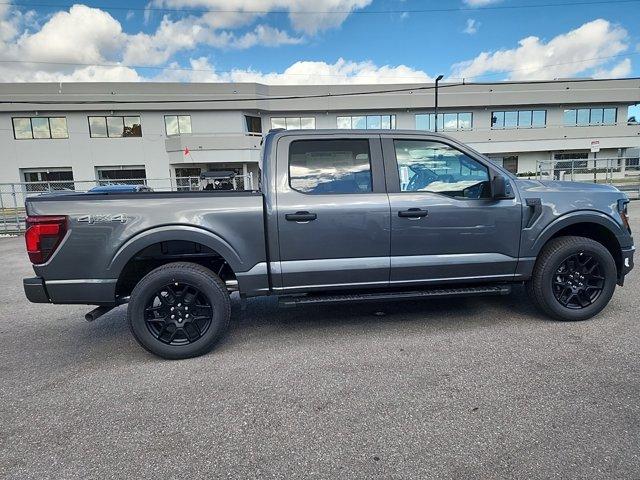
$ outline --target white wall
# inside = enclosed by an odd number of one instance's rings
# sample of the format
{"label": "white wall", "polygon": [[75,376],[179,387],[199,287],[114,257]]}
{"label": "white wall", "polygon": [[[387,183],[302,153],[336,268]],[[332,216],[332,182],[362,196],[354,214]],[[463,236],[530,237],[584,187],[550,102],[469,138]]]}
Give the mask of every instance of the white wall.
{"label": "white wall", "polygon": [[[143,134],[141,138],[90,138],[87,117],[91,115],[110,115],[109,111],[84,111],[55,113],[50,116],[66,116],[69,132],[69,139],[19,140],[13,139],[12,116],[34,116],[34,112],[26,113],[0,113],[0,182],[21,182],[19,171],[24,168],[71,167],[76,180],[95,179],[95,168],[99,166],[146,165],[147,178],[161,178],[170,176],[171,165],[197,163],[235,162],[255,165],[259,158],[259,138],[247,138],[244,115],[260,115],[253,111],[160,110],[120,112],[116,115],[140,115]],[[519,155],[519,171],[535,171],[536,161],[550,158],[552,152],[568,150],[589,150],[591,140],[599,139],[603,150],[599,156],[616,156],[618,148],[640,148],[640,126],[628,126],[623,122],[615,126],[589,127],[561,127],[564,106],[557,106],[547,108],[547,129],[491,130],[491,111],[502,107],[474,108],[459,107],[455,111],[471,111],[473,115],[473,130],[466,132],[445,132],[484,153],[497,158],[511,153]],[[317,129],[336,129],[336,116],[373,113],[394,113],[398,129],[415,129],[415,115],[421,111],[372,111],[354,110],[323,112],[269,112],[261,114],[264,133],[269,130],[271,117],[294,116],[315,116]],[[174,140],[167,140],[164,123],[164,114],[190,114],[193,135],[181,137],[173,149],[168,148]],[[627,110],[625,106],[618,105],[618,119],[626,121]],[[182,152],[185,145],[192,149],[191,158],[185,158]],[[43,111],[39,116],[49,116]],[[538,106],[528,108],[545,109]]]}
{"label": "white wall", "polygon": [[[38,112],[40,117],[66,115],[69,139],[48,139],[16,140],[13,133],[12,116],[36,116],[32,114],[16,114],[0,113],[0,183],[11,182],[21,182],[20,169],[35,168],[71,167],[75,180],[90,180],[96,177],[96,167],[128,165],[145,165],[147,178],[159,178],[168,177],[170,173],[169,157],[165,145],[166,135],[164,121],[164,114],[177,114],[190,112],[117,112],[116,115],[137,115],[141,117],[142,137],[110,138],[91,138],[89,132],[88,117],[94,115],[111,115],[109,111],[93,111],[89,112],[68,112],[64,114],[56,113]],[[245,129],[243,112],[211,112],[201,111],[191,113],[193,136],[212,134],[236,133],[241,134]],[[237,160],[257,161],[257,156],[246,153]],[[228,158],[230,153],[236,156],[236,150],[220,153],[221,158]]]}

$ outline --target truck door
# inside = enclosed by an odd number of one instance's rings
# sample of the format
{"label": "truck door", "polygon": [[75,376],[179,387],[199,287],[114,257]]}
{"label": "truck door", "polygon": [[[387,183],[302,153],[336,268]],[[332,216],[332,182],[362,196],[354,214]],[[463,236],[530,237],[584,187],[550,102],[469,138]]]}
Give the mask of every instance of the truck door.
{"label": "truck door", "polygon": [[[376,286],[386,286],[389,282],[390,220],[390,208],[385,186],[380,136],[370,134],[354,135],[350,133],[347,137],[336,134],[280,136],[277,145],[277,173],[276,178],[279,262],[281,285],[274,284],[274,289],[287,291]],[[273,280],[278,276],[273,267],[278,262],[272,262]]]}
{"label": "truck door", "polygon": [[390,281],[391,285],[510,280],[514,278],[519,250],[521,226],[521,205],[518,198],[498,200],[491,198],[491,178],[502,173],[481,156],[462,145],[439,136],[413,135],[383,135],[383,147],[391,212],[391,272]]}

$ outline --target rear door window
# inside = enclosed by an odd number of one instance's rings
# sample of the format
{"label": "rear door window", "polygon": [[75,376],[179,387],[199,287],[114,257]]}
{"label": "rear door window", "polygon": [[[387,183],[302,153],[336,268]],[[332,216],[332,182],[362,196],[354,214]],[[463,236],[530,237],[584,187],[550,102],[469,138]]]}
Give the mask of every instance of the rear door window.
{"label": "rear door window", "polygon": [[292,142],[289,149],[289,180],[291,188],[304,194],[336,194],[365,193],[372,192],[372,178],[369,145],[369,139],[323,139],[321,140],[301,140]]}

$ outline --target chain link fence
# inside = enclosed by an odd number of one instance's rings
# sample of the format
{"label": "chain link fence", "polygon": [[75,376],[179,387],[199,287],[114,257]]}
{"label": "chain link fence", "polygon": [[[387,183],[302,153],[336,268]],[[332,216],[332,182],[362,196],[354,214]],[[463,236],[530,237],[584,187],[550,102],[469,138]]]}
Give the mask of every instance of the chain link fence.
{"label": "chain link fence", "polygon": [[631,198],[638,199],[640,195],[640,157],[615,157],[613,158],[578,159],[563,159],[538,161],[536,171],[517,176],[541,179],[571,181],[610,184],[625,192]]}
{"label": "chain link fence", "polygon": [[147,187],[154,191],[189,191],[212,190],[253,190],[255,186],[253,176],[250,172],[246,175],[238,175],[234,177],[210,177],[203,179],[199,177],[142,178],[138,179],[82,180],[47,181],[12,183],[0,183],[0,234],[11,235],[23,233],[25,229],[25,201],[28,197],[44,194],[54,193],[62,195],[66,193],[79,193],[86,192],[97,186],[114,185],[138,185]]}
{"label": "chain link fence", "polygon": [[[188,177],[149,178],[132,179],[44,181],[0,184],[0,234],[18,234],[24,232],[25,211],[24,202],[30,196],[46,193],[85,192],[96,186],[110,185],[143,185],[155,191],[239,190],[251,190],[256,188],[253,176],[249,174],[232,177],[214,177],[202,178],[198,176]],[[625,192],[632,199],[640,199],[640,157],[614,157],[616,158],[538,160],[535,172],[518,173],[518,177],[610,184]]]}

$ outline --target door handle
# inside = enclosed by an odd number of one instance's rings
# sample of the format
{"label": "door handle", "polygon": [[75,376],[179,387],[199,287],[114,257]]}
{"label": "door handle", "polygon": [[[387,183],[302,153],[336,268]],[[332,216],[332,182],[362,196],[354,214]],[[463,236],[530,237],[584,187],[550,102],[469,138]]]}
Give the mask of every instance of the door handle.
{"label": "door handle", "polygon": [[299,211],[292,214],[286,214],[285,217],[287,221],[306,222],[312,221],[317,219],[317,214],[306,211]]}
{"label": "door handle", "polygon": [[425,217],[429,214],[427,210],[423,210],[419,208],[409,208],[408,210],[404,210],[398,211],[398,216],[404,218],[420,218]]}

